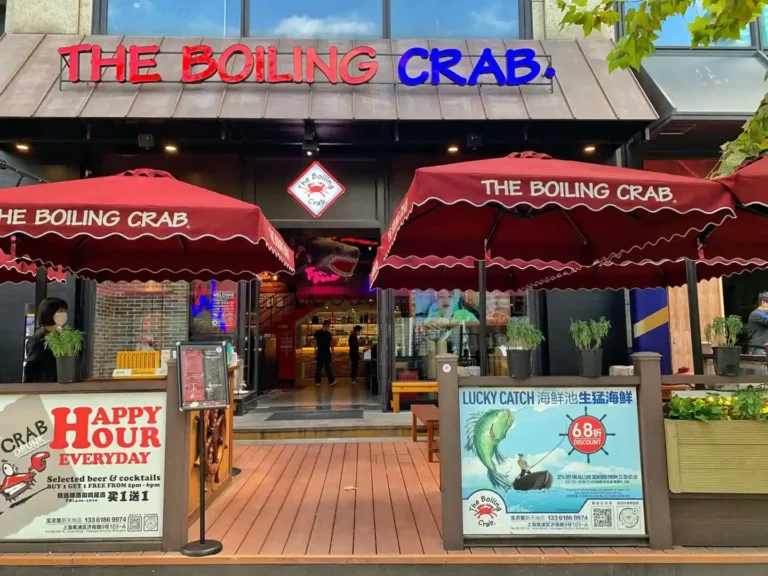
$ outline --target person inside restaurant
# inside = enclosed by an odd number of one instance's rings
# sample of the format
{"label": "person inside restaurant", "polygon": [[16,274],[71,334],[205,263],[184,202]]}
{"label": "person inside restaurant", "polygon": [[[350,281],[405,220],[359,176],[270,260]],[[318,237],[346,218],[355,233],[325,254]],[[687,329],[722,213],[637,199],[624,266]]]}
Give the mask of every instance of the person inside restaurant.
{"label": "person inside restaurant", "polygon": [[748,332],[748,354],[766,356],[766,351],[765,347],[768,342],[768,292],[760,292],[758,297],[757,308],[749,315],[747,328]]}
{"label": "person inside restaurant", "polygon": [[47,298],[42,301],[38,309],[37,318],[37,329],[27,343],[26,348],[27,357],[24,368],[23,383],[45,383],[57,381],[57,369],[56,360],[51,350],[46,347],[45,338],[48,333],[61,328],[67,323],[68,304],[64,300],[57,298]]}
{"label": "person inside restaurant", "polygon": [[356,325],[353,329],[348,339],[348,343],[351,368],[351,376],[352,384],[357,384],[357,377],[360,358],[360,353],[359,336],[362,331],[362,326]]}

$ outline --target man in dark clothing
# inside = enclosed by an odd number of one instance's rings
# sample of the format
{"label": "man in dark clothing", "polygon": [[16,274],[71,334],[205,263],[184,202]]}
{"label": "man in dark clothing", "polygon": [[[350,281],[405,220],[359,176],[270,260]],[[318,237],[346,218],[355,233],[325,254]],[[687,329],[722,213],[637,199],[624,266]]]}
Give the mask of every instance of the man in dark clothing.
{"label": "man in dark clothing", "polygon": [[357,376],[360,357],[360,352],[358,336],[362,330],[361,326],[357,325],[353,329],[351,334],[348,339],[349,353],[351,364],[351,378],[353,384],[357,384]]}
{"label": "man in dark clothing", "polygon": [[749,315],[748,322],[748,341],[749,353],[753,355],[766,355],[765,347],[768,343],[768,292],[761,292],[758,297],[758,307]]}
{"label": "man in dark clothing", "polygon": [[327,320],[323,322],[322,329],[315,332],[316,362],[316,367],[315,380],[316,386],[320,386],[322,377],[322,369],[325,367],[327,377],[329,381],[329,386],[333,387],[337,384],[333,371],[332,361],[333,347],[333,337],[330,331],[330,321]]}

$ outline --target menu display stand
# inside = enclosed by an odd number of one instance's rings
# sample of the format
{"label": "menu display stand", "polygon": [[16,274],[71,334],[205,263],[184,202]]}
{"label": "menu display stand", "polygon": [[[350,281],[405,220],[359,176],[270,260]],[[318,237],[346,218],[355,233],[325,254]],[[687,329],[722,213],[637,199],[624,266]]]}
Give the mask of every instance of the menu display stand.
{"label": "menu display stand", "polygon": [[223,550],[222,542],[205,538],[205,492],[206,482],[205,412],[209,410],[230,409],[229,383],[226,348],[226,342],[208,343],[177,343],[179,397],[181,402],[180,410],[187,412],[199,412],[198,423],[198,440],[200,483],[199,506],[200,536],[198,541],[189,542],[180,549],[183,555],[191,557],[203,557],[217,554]]}

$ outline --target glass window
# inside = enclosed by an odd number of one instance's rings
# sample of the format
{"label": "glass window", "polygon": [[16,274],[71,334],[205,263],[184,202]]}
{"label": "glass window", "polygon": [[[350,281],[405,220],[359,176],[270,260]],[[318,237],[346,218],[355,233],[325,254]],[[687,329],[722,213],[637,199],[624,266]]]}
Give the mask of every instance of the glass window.
{"label": "glass window", "polygon": [[250,0],[250,37],[270,38],[283,37],[287,38],[354,39],[381,38],[383,34],[382,17],[382,0],[328,0],[324,2],[318,2],[311,0]]}
{"label": "glass window", "polygon": [[[400,380],[416,379],[421,380],[436,380],[436,368],[435,355],[442,353],[451,353],[459,355],[459,364],[479,375],[480,356],[479,343],[479,319],[480,315],[479,294],[475,291],[444,290],[440,291],[407,291],[397,294],[395,302],[395,379]],[[497,346],[506,342],[506,326],[511,318],[527,315],[526,301],[524,296],[496,292],[487,294],[487,307],[486,318],[488,342],[489,370],[490,375],[506,375],[507,364],[498,351]]]}
{"label": "glass window", "polygon": [[391,33],[393,38],[406,39],[437,39],[464,38],[497,39],[495,38],[516,39],[520,37],[520,31],[518,0],[491,0],[487,2],[480,2],[473,0],[391,0]]}
{"label": "glass window", "polygon": [[768,6],[763,8],[761,17],[759,23],[761,34],[762,47],[764,49],[768,48]]}
{"label": "glass window", "polygon": [[[691,38],[688,26],[697,16],[705,15],[706,11],[703,6],[701,0],[697,0],[696,4],[692,6],[688,10],[683,16],[676,16],[668,18],[663,24],[658,39],[653,43],[657,46],[679,46],[688,47],[691,43]],[[751,43],[751,37],[750,28],[748,27],[742,31],[740,40],[728,40],[718,43],[719,46],[749,46]],[[632,7],[632,2],[627,2],[627,8]]]}
{"label": "glass window", "polygon": [[107,33],[113,35],[152,36],[240,37],[241,29],[241,0],[108,0]]}

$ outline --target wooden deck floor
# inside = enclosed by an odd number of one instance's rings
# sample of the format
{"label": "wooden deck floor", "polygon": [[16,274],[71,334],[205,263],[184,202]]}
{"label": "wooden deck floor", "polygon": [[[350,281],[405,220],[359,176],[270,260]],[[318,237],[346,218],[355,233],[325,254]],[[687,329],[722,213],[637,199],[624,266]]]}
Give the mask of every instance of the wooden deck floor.
{"label": "wooden deck floor", "polygon": [[[476,548],[449,554],[442,547],[439,463],[427,463],[425,442],[328,443],[240,445],[235,448],[236,464],[242,471],[229,489],[207,509],[208,536],[223,542],[224,553],[207,559],[189,559],[176,554],[147,553],[47,555],[0,554],[0,564],[45,564],[70,565],[83,563],[116,565],[201,563],[244,564],[308,563],[467,564],[535,563],[568,564],[669,564],[674,563],[745,564],[768,563],[768,549],[680,549],[664,552],[633,548]],[[197,539],[199,525],[190,526],[189,538]]]}

